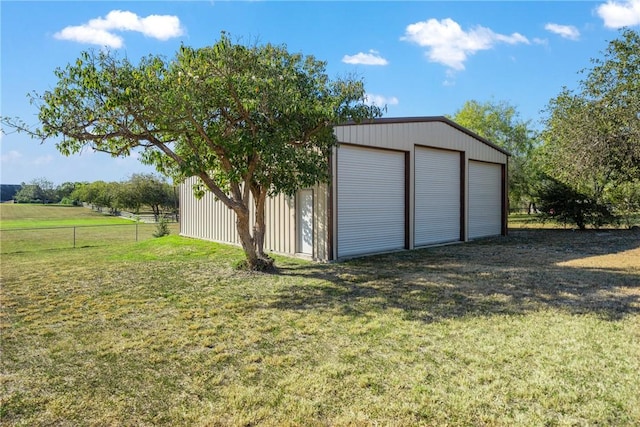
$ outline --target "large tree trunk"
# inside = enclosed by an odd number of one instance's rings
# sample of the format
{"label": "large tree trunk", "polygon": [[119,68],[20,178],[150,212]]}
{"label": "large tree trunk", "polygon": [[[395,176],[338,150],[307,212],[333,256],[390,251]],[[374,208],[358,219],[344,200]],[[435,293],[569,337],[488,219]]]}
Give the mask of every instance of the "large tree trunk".
{"label": "large tree trunk", "polygon": [[236,209],[236,227],[246,258],[246,265],[247,269],[255,271],[271,271],[274,267],[274,263],[271,258],[264,254],[263,246],[264,240],[264,210],[263,208],[260,215],[256,214],[256,218],[261,216],[262,226],[258,226],[256,220],[256,227],[254,227],[254,235],[251,234],[249,209]]}
{"label": "large tree trunk", "polygon": [[270,260],[270,257],[264,253],[264,242],[266,229],[265,220],[265,213],[266,191],[259,188],[254,188],[252,192],[254,197],[255,213],[254,240],[258,256],[266,260]]}
{"label": "large tree trunk", "polygon": [[247,261],[247,268],[253,269],[258,263],[258,258],[254,243],[254,239],[251,235],[249,221],[249,214],[248,209],[234,209],[236,216],[236,227]]}
{"label": "large tree trunk", "polygon": [[[255,271],[269,271],[274,269],[274,260],[264,253],[265,217],[264,210],[267,192],[263,187],[248,184],[249,178],[244,177],[244,187],[237,182],[230,182],[231,197],[224,193],[206,173],[198,175],[206,186],[228,207],[236,213],[236,227],[246,258],[246,268]],[[250,225],[250,197],[253,193],[256,212],[255,217],[256,223],[252,233]]]}

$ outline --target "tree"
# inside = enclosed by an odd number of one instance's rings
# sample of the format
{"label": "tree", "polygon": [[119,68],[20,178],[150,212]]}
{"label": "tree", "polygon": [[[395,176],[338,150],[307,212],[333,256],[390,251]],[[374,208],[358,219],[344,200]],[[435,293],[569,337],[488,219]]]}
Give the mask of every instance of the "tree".
{"label": "tree", "polygon": [[450,118],[455,122],[471,130],[480,136],[492,142],[510,152],[511,156],[509,163],[509,199],[511,207],[520,206],[524,203],[532,201],[532,185],[535,168],[532,162],[532,154],[536,146],[536,141],[532,131],[529,127],[529,123],[520,119],[516,108],[505,101],[500,102],[488,101],[483,103],[473,100],[469,100]]}
{"label": "tree", "polygon": [[[364,104],[364,88],[361,81],[351,78],[329,79],[325,71],[326,63],[309,56],[289,53],[285,46],[235,44],[225,32],[212,47],[194,48],[182,46],[171,61],[151,55],[141,59],[138,66],[108,51],[85,51],[76,62],[56,71],[58,82],[53,89],[32,97],[39,107],[40,128],[32,130],[15,119],[9,125],[43,139],[65,136],[56,146],[61,153],[68,155],[87,147],[116,156],[127,156],[139,148],[143,162],[155,165],[158,171],[179,181],[189,176],[198,176],[200,184],[194,191],[201,197],[208,190],[235,212],[237,230],[250,269],[269,269],[274,261],[264,253],[265,201],[268,196],[282,193],[293,195],[296,190],[329,179],[328,157],[336,143],[332,125],[351,120],[359,120],[380,116],[380,109]],[[255,226],[250,229],[250,203],[254,204]]]}
{"label": "tree", "polygon": [[57,203],[60,199],[57,197],[56,190],[53,183],[43,178],[37,178],[26,184],[22,184],[21,188],[15,195],[15,200],[20,203]]}
{"label": "tree", "polygon": [[588,223],[597,229],[606,224],[611,224],[614,220],[614,216],[606,205],[601,203],[585,194],[578,192],[573,188],[552,178],[543,176],[537,183],[540,214],[540,220],[545,221],[550,219],[565,224],[574,224],[581,230],[585,230]]}
{"label": "tree", "polygon": [[111,213],[116,213],[122,205],[119,199],[120,184],[115,182],[95,181],[96,182],[86,183],[78,186],[72,195],[77,199],[90,204],[97,210],[101,212],[103,208],[108,208]]}
{"label": "tree", "polygon": [[619,184],[640,180],[640,88],[640,34],[630,29],[623,29],[620,38],[610,42],[602,59],[592,59],[593,69],[581,71],[587,74],[586,78],[580,81],[578,91],[573,91],[565,88],[548,103],[543,136],[544,144],[543,150],[546,172],[581,191],[586,191],[598,200],[604,200],[607,188],[614,188]]}
{"label": "tree", "polygon": [[75,204],[78,202],[71,197],[76,187],[77,183],[71,182],[64,182],[56,187],[56,196],[59,201],[63,204]]}
{"label": "tree", "polygon": [[89,188],[90,183],[86,182],[77,182],[74,189],[70,196],[74,200],[81,204],[82,202],[89,203],[87,195]]}
{"label": "tree", "polygon": [[152,209],[156,221],[158,221],[162,212],[167,205],[173,208],[174,200],[174,192],[172,187],[162,179],[152,174],[133,174],[127,183],[123,183],[122,202],[124,207],[131,208],[137,213],[140,207],[144,205],[148,206]]}
{"label": "tree", "polygon": [[37,203],[41,202],[41,198],[39,189],[36,184],[30,183],[22,183],[20,188],[15,194],[14,198],[17,203]]}
{"label": "tree", "polygon": [[636,217],[640,210],[640,180],[621,183],[607,188],[606,195],[606,202],[614,207],[614,211],[621,223],[630,229],[640,222],[640,218]]}

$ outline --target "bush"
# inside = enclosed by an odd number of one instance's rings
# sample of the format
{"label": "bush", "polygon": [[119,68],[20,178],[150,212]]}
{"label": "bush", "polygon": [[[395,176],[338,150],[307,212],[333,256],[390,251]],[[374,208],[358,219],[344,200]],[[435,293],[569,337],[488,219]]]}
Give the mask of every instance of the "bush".
{"label": "bush", "polygon": [[77,200],[70,197],[64,197],[60,202],[60,204],[64,205],[79,206],[82,204]]}
{"label": "bush", "polygon": [[640,223],[640,180],[636,180],[619,184],[607,189],[607,198],[614,207],[614,211],[622,224],[631,229],[636,223]]}
{"label": "bush", "polygon": [[170,233],[169,226],[168,228],[168,223],[164,217],[161,217],[157,223],[156,230],[153,234],[153,236],[157,238],[169,235]]}
{"label": "bush", "polygon": [[542,221],[553,220],[565,224],[571,224],[576,226],[581,230],[585,230],[587,225],[590,225],[597,229],[605,225],[615,222],[616,218],[611,212],[608,206],[597,202],[596,200],[552,178],[547,177],[543,179],[538,191],[539,208],[541,212],[540,217]]}

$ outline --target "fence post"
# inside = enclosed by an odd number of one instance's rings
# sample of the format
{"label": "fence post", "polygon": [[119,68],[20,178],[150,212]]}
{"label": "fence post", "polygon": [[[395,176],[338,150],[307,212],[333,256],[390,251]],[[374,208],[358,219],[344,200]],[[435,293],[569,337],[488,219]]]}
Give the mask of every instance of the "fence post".
{"label": "fence post", "polygon": [[138,222],[136,222],[135,225],[135,237],[136,237],[135,241],[138,242]]}
{"label": "fence post", "polygon": [[75,250],[76,246],[76,228],[74,225],[73,230],[73,247]]}

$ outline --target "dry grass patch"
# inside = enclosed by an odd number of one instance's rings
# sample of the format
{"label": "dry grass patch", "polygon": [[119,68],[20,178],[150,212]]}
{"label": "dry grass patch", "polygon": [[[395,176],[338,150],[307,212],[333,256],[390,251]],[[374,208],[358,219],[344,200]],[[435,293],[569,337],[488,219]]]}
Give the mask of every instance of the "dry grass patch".
{"label": "dry grass patch", "polygon": [[[516,425],[638,425],[640,416],[640,273],[615,256],[639,249],[640,235],[629,232],[585,233],[523,230],[508,237],[362,259],[340,264],[318,264],[278,257],[279,274],[252,274],[237,272],[231,266],[242,256],[237,248],[173,236],[120,246],[2,255],[2,423],[9,425]],[[601,256],[598,266],[587,267],[563,264]]]}
{"label": "dry grass patch", "polygon": [[619,253],[611,254],[598,255],[566,261],[558,263],[558,266],[562,266],[592,269],[606,269],[635,271],[640,272],[640,248],[630,249]]}

